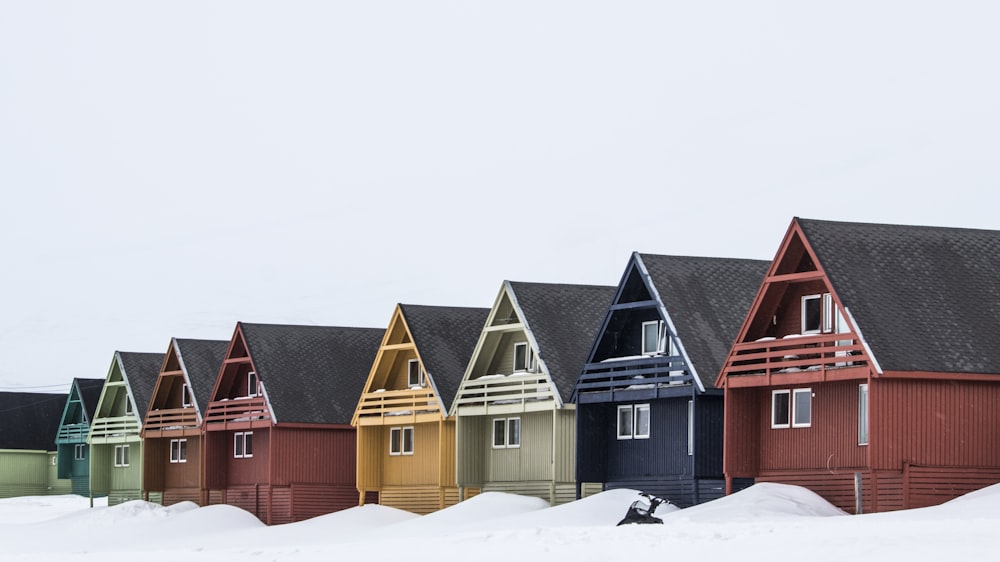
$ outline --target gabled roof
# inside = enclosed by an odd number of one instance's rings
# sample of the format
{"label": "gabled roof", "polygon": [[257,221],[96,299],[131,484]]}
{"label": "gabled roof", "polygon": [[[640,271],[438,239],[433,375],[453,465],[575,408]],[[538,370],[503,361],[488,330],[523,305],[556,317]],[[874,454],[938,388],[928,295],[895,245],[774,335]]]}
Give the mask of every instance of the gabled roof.
{"label": "gabled roof", "polygon": [[25,392],[0,392],[0,449],[39,450],[56,451],[55,440],[68,394],[33,393]]}
{"label": "gabled roof", "polygon": [[797,223],[839,299],[852,315],[881,368],[886,371],[916,371],[966,373],[1000,373],[1000,254],[1000,231],[958,228],[838,222],[795,218],[793,224]]}
{"label": "gabled roof", "polygon": [[384,329],[241,323],[237,326],[242,332],[248,351],[277,423],[349,424],[359,397],[363,391],[367,376],[384,334]]}
{"label": "gabled roof", "polygon": [[564,403],[569,402],[577,379],[585,363],[592,344],[605,314],[615,295],[616,287],[612,286],[582,285],[505,281],[515,307],[519,310],[526,328],[537,343],[539,359],[545,366]]}
{"label": "gabled roof", "polygon": [[715,378],[725,360],[768,269],[770,262],[762,260],[676,256],[636,253],[635,258],[645,267],[653,286],[651,291],[665,309],[683,348],[704,388],[714,388]]}
{"label": "gabled roof", "polygon": [[230,342],[223,340],[208,340],[173,338],[172,343],[188,380],[195,398],[195,403],[199,409],[206,407],[211,397],[212,391]]}
{"label": "gabled roof", "polygon": [[82,402],[88,423],[93,420],[103,387],[105,379],[101,378],[97,379],[83,378],[74,378],[72,384],[77,388],[77,394]]}
{"label": "gabled roof", "polygon": [[164,357],[163,353],[115,352],[119,356],[124,379],[130,389],[131,394],[135,402],[135,411],[140,420],[147,410]]}
{"label": "gabled roof", "polygon": [[399,307],[422,363],[446,412],[450,409],[479,336],[490,312],[488,308],[450,307],[400,304]]}

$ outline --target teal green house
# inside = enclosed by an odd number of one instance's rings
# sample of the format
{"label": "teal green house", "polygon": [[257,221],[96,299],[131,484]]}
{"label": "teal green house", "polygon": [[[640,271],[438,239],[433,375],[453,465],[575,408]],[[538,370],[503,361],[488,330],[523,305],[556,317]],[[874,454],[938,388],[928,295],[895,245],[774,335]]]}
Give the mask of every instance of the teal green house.
{"label": "teal green house", "polygon": [[90,427],[104,383],[104,379],[92,379],[74,378],[64,407],[55,440],[57,455],[57,478],[69,480],[71,493],[83,496],[90,496],[90,458],[87,442]]}

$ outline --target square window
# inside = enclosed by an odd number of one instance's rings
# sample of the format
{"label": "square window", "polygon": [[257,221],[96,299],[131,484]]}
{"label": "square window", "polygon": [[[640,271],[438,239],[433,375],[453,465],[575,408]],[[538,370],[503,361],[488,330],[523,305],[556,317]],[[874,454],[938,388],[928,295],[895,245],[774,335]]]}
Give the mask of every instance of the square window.
{"label": "square window", "polygon": [[86,459],[86,444],[76,444],[74,448],[74,460],[81,461]]}
{"label": "square window", "polygon": [[412,455],[414,451],[414,428],[410,426],[402,428],[402,449],[401,451],[402,455]]}
{"label": "square window", "polygon": [[617,436],[618,440],[627,439],[632,439],[633,435],[633,410],[631,405],[626,405],[622,406],[618,406],[618,413]]}
{"label": "square window", "polygon": [[506,445],[506,420],[503,418],[498,418],[493,420],[493,437],[492,448],[504,448]]}
{"label": "square window", "polygon": [[526,342],[519,342],[514,345],[514,361],[513,372],[523,372],[527,371],[528,363],[528,346]]}
{"label": "square window", "polygon": [[407,384],[410,388],[423,386],[424,385],[419,362],[417,359],[410,359],[408,362],[408,375]]}
{"label": "square window", "polygon": [[634,422],[633,426],[634,432],[634,437],[638,439],[645,439],[650,437],[650,404],[638,404],[634,406]]}
{"label": "square window", "polygon": [[129,467],[129,445],[116,445],[115,448],[115,458],[114,467]]}
{"label": "square window", "polygon": [[174,439],[170,441],[170,463],[186,463],[186,439]]}
{"label": "square window", "polygon": [[790,427],[790,390],[776,390],[772,392],[772,411],[771,428],[786,428]]}
{"label": "square window", "polygon": [[401,439],[402,428],[398,427],[394,427],[390,429],[389,455],[400,455],[402,450]]}
{"label": "square window", "polygon": [[507,418],[507,448],[518,448],[520,445],[521,422],[520,418]]}
{"label": "square window", "polygon": [[811,388],[797,389],[793,390],[792,423],[792,427],[811,427],[811,399],[812,395]]}

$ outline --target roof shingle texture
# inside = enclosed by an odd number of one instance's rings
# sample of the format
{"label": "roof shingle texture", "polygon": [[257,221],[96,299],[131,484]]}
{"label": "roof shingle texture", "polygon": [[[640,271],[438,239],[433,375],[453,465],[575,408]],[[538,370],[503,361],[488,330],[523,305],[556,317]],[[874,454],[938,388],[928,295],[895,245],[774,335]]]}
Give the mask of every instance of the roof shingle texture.
{"label": "roof shingle texture", "polygon": [[537,341],[539,357],[546,364],[551,378],[564,402],[569,402],[577,379],[582,370],[597,332],[600,328],[605,314],[616,293],[616,286],[580,285],[520,282],[508,281],[513,296],[524,315],[523,321]]}
{"label": "roof shingle texture", "polygon": [[465,371],[490,312],[488,308],[449,307],[399,304],[401,311],[424,366],[442,402],[445,411],[449,410]]}
{"label": "roof shingle texture", "polygon": [[837,295],[856,320],[862,334],[883,370],[964,373],[1000,373],[1000,232],[974,229],[837,222],[796,218]]}
{"label": "roof shingle texture", "polygon": [[125,379],[135,400],[136,411],[141,418],[147,410],[165,355],[161,353],[119,352]]}
{"label": "roof shingle texture", "polygon": [[763,260],[672,256],[649,254],[638,254],[650,276],[650,280],[672,320],[682,345],[706,389],[715,388],[715,379],[723,364],[762,283],[770,262]]}
{"label": "roof shingle texture", "polygon": [[384,334],[384,329],[240,323],[249,353],[278,423],[349,424]]}
{"label": "roof shingle texture", "polygon": [[24,392],[0,392],[0,449],[40,450],[51,451],[56,450],[55,439],[67,399],[69,394],[32,393]]}
{"label": "roof shingle texture", "polygon": [[230,342],[222,340],[204,340],[175,338],[174,342],[191,385],[198,408],[207,407]]}

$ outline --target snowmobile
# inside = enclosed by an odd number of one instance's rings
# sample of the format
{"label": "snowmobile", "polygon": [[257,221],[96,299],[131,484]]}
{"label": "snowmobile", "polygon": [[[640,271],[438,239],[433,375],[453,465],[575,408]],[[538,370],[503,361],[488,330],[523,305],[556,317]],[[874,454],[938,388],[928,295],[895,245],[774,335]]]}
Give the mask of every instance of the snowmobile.
{"label": "snowmobile", "polygon": [[628,509],[626,515],[616,526],[628,524],[662,524],[663,520],[653,515],[658,506],[665,503],[670,504],[669,500],[663,499],[644,492],[639,492],[641,498],[633,502]]}

